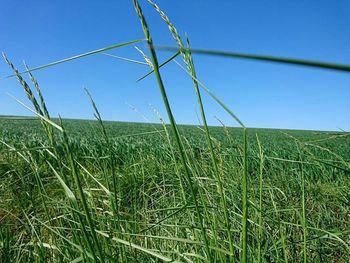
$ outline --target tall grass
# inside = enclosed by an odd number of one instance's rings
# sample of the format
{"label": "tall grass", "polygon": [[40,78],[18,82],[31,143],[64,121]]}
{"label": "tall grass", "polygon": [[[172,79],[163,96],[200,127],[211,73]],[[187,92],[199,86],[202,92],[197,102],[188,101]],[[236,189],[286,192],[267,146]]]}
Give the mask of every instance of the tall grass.
{"label": "tall grass", "polygon": [[211,257],[207,235],[204,226],[203,217],[199,207],[199,203],[197,197],[197,192],[191,174],[186,158],[183,144],[181,140],[171,108],[169,103],[167,94],[160,74],[158,61],[156,53],[153,47],[153,41],[149,31],[147,23],[143,14],[140,6],[137,0],[133,1],[136,12],[138,15],[147,41],[151,56],[152,64],[152,68],[154,71],[161,94],[168,116],[180,155],[182,164],[185,172],[186,178],[187,183],[190,189],[195,206],[204,241],[207,253],[209,258]]}
{"label": "tall grass", "polygon": [[[25,71],[19,71],[4,54],[5,60],[14,73],[8,77],[16,77],[26,94],[31,107],[16,99],[23,106],[35,114],[39,121],[0,119],[0,174],[2,182],[0,189],[0,262],[301,262],[348,262],[350,258],[350,238],[349,155],[350,143],[348,134],[313,133],[289,131],[285,134],[275,131],[248,129],[229,107],[197,77],[193,54],[197,53],[308,66],[347,71],[349,66],[301,60],[192,49],[188,37],[184,41],[173,23],[157,4],[149,0],[149,4],[164,21],[176,43],[175,53],[159,64],[157,52],[161,48],[153,43],[151,32],[138,0],[132,0],[144,34],[143,38],[99,49],[30,69],[25,64]],[[38,82],[33,75],[34,71],[136,43],[147,42],[148,52],[140,51],[146,63],[118,56],[114,57],[133,64],[148,64],[151,70],[138,81],[151,75],[155,77],[169,123],[154,109],[162,125],[120,124],[105,122],[92,96],[86,88],[96,122],[74,121],[52,118]],[[196,97],[201,119],[201,127],[188,127],[177,124],[160,68],[165,66],[174,61],[190,78]],[[239,129],[208,127],[203,96],[209,96],[240,125]],[[174,60],[181,55],[183,64]],[[26,80],[24,73],[28,74],[31,85]]]}

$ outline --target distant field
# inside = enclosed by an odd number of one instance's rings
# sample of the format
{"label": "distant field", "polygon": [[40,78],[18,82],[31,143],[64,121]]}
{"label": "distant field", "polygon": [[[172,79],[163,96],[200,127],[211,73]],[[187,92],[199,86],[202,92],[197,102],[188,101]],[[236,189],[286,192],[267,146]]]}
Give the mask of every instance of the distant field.
{"label": "distant field", "polygon": [[[194,262],[201,261],[204,246],[189,189],[183,177],[183,167],[178,162],[178,153],[168,139],[173,140],[169,127],[156,124],[105,122],[105,129],[110,139],[107,145],[100,125],[97,121],[63,120],[69,139],[69,148],[65,148],[65,143],[57,132],[56,152],[52,149],[39,120],[0,119],[0,166],[1,186],[0,190],[1,252],[3,259],[17,257],[33,259],[39,257],[57,261],[77,258],[83,254],[78,245],[90,241],[93,247],[99,245],[106,258],[129,262],[150,262],[162,256],[182,261],[186,258]],[[350,241],[350,176],[349,172],[350,138],[346,133],[263,129],[248,129],[248,240],[250,257],[254,257],[259,248],[264,260],[271,263],[285,257],[298,263],[304,248],[311,262],[348,262]],[[242,204],[241,187],[243,156],[243,132],[240,128],[210,127],[218,168],[222,182],[225,201],[224,207],[203,130],[196,126],[179,126],[180,133],[184,141],[187,159],[196,188],[204,225],[212,255],[219,262],[227,261],[231,253],[228,238],[230,232],[235,257],[239,255],[241,232]],[[82,238],[86,212],[75,181],[73,172],[79,177],[86,203],[93,225],[85,228],[87,239]],[[88,239],[92,226],[97,232],[96,240]],[[230,227],[228,233],[223,210],[227,209]],[[69,197],[68,186],[76,194],[76,202]],[[70,154],[74,160],[73,171],[69,159]],[[303,218],[303,203],[305,207],[305,222]],[[73,210],[82,210],[77,215]],[[260,152],[257,139],[261,145]]]}

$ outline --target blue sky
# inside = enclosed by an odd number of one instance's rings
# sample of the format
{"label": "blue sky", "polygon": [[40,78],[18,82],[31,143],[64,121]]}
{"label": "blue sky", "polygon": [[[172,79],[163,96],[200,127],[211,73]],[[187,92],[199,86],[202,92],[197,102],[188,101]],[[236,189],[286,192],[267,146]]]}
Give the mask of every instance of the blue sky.
{"label": "blue sky", "polygon": [[[181,35],[188,34],[192,47],[300,58],[350,64],[350,15],[350,2],[345,0],[329,1],[236,1],[182,0],[174,1],[161,0],[156,1],[174,23]],[[350,130],[350,74],[316,69],[196,55],[194,59],[199,79],[204,83],[234,111],[248,127],[286,128],[324,130]],[[1,0],[0,47],[19,68],[23,70],[22,59],[32,67],[110,45],[144,37],[131,1],[37,1]],[[153,107],[166,119],[166,115],[155,80],[153,76],[138,84],[135,80],[149,70],[146,66],[133,64],[99,54],[35,72],[46,99],[51,114],[71,118],[93,118],[91,105],[83,89],[84,85],[90,90],[105,120],[159,122]],[[177,122],[198,124],[198,110],[191,79],[173,62],[162,70],[164,80]],[[0,80],[0,114],[11,115],[31,115],[28,111],[7,95],[9,93],[26,102],[23,91],[15,79]],[[155,11],[144,1],[140,1],[149,24],[154,40],[158,44],[174,44],[166,26]],[[216,117],[229,126],[238,126],[219,106],[207,96],[203,94],[209,125],[220,125]],[[109,53],[142,61],[142,56],[131,46],[114,50]],[[0,62],[0,76],[8,76],[11,72],[4,62]],[[159,52],[160,61],[165,60],[171,53]],[[147,51],[145,44],[141,43],[137,47]]]}

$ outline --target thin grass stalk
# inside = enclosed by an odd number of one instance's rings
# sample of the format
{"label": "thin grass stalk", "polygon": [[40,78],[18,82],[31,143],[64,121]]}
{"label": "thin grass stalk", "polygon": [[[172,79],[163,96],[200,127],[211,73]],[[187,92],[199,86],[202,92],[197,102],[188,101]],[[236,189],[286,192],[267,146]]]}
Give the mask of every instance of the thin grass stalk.
{"label": "thin grass stalk", "polygon": [[227,234],[229,241],[230,247],[230,251],[233,255],[234,250],[233,241],[231,235],[230,228],[230,224],[226,199],[220,173],[218,167],[217,161],[215,156],[214,149],[211,137],[208,126],[203,103],[198,83],[197,78],[196,72],[190,47],[189,39],[186,37],[187,47],[184,51],[184,45],[180,36],[177,30],[168,17],[155,3],[150,0],[148,1],[155,9],[166,23],[173,37],[177,43],[182,56],[184,61],[187,66],[189,72],[190,72],[196,95],[198,104],[200,111],[201,118],[204,128],[211,156],[211,159],[214,169],[215,176],[218,182],[218,191],[220,195],[221,200],[221,204],[224,211],[225,224],[227,229]]}
{"label": "thin grass stalk", "polygon": [[170,122],[175,138],[180,154],[181,161],[184,167],[186,179],[196,208],[196,212],[198,216],[207,254],[209,260],[212,260],[211,253],[207,236],[204,226],[203,218],[201,213],[197,199],[197,191],[194,186],[187,162],[186,161],[185,152],[183,146],[176,124],[167,96],[167,94],[160,74],[157,56],[155,50],[153,46],[153,42],[149,31],[147,23],[143,14],[140,6],[137,0],[133,0],[134,6],[137,14],[139,18],[146,38],[151,56],[154,71],[157,81],[162,97]]}
{"label": "thin grass stalk", "polygon": [[[21,72],[19,72],[19,76],[26,73],[35,71],[39,70],[53,66],[70,61],[84,57],[92,55],[110,50],[129,45],[141,42],[145,40],[146,39],[137,39],[131,41],[113,45],[102,48],[84,53],[67,58],[52,62],[41,66],[35,67],[25,71]],[[7,76],[4,78],[10,78],[16,76],[16,74],[12,74],[12,75]]]}
{"label": "thin grass stalk", "polygon": [[[272,190],[269,190],[271,200],[277,220],[280,237],[282,248],[284,260],[285,263],[289,263],[288,262],[287,250],[285,240],[286,240],[284,231],[285,231],[283,227],[286,227],[282,225],[281,220],[276,203],[274,199]],[[279,253],[276,247],[276,251],[277,255]]]}
{"label": "thin grass stalk", "polygon": [[[303,233],[303,262],[306,263],[307,263],[307,228],[306,217],[305,198],[305,180],[304,167],[302,163],[301,162],[299,163],[300,173],[301,187],[301,191],[302,197],[301,195],[302,214],[301,222]],[[301,154],[300,149],[298,146],[299,154],[299,158],[302,162],[302,158]]]}
{"label": "thin grass stalk", "polygon": [[115,58],[121,60],[137,64],[144,65],[149,65],[145,62],[139,61],[123,57],[112,54],[106,53],[100,53],[103,55]]}
{"label": "thin grass stalk", "polygon": [[[216,101],[231,117],[243,128],[245,128],[245,126],[241,120],[227,107],[220,98],[216,96],[213,92],[200,81],[197,78],[196,81],[199,85],[200,87],[204,89],[206,93]],[[193,78],[195,77],[179,63],[175,60],[174,61],[175,63],[190,76]]]}
{"label": "thin grass stalk", "polygon": [[262,255],[261,250],[262,237],[263,225],[262,227],[263,221],[262,211],[263,205],[263,200],[262,202],[263,196],[262,197],[263,191],[263,179],[264,159],[264,155],[258,135],[256,133],[257,144],[258,142],[259,156],[259,203],[258,222],[259,226],[258,237],[258,263],[262,263],[261,262]]}
{"label": "thin grass stalk", "polygon": [[41,176],[40,177],[38,166],[35,160],[31,155],[30,157],[31,161],[32,161],[34,173],[36,182],[38,187],[40,198],[42,202],[44,210],[47,220],[51,219],[50,218],[47,206],[46,201],[43,197],[47,195],[43,184]]}
{"label": "thin grass stalk", "polygon": [[[159,65],[159,69],[160,68],[167,64],[176,58],[180,53],[180,51],[177,51],[175,54],[165,61]],[[138,82],[144,79],[150,75],[155,71],[153,70],[150,71],[136,81],[137,82]]]}
{"label": "thin grass stalk", "polygon": [[[58,125],[51,121],[50,115],[48,111],[40,88],[38,83],[30,71],[28,71],[30,78],[34,85],[39,97],[41,106],[40,106],[35,97],[30,87],[20,74],[19,72],[10,60],[6,56],[3,52],[3,56],[6,62],[11,68],[15,74],[14,74],[23,88],[29,99],[33,105],[35,109],[34,113],[38,116],[48,138],[51,146],[57,159],[57,164],[60,168],[61,172],[65,179],[67,184],[69,184],[69,180],[65,173],[63,173],[63,169],[60,156],[57,151],[57,143],[55,139],[55,135],[52,127],[53,125],[61,131],[60,127]],[[27,69],[27,65],[25,64],[25,65]]]}
{"label": "thin grass stalk", "polygon": [[[98,122],[102,130],[103,137],[108,148],[109,155],[110,157],[109,159],[113,185],[114,199],[113,201],[112,199],[112,208],[116,219],[119,220],[118,203],[118,190],[116,178],[115,167],[115,158],[113,149],[111,143],[104,125],[99,111],[94,100],[93,99],[89,91],[85,88],[85,90],[92,104],[93,108],[95,112],[94,115]],[[109,185],[109,180],[107,180],[107,184]]]}
{"label": "thin grass stalk", "polygon": [[[22,209],[22,213],[27,221],[30,227],[32,234],[33,237],[33,234],[35,238],[32,237],[33,243],[34,249],[37,247],[38,247],[38,249],[39,253],[35,253],[39,256],[41,262],[44,262],[45,260],[45,250],[43,244],[40,237],[35,228],[35,227],[30,220],[30,219],[26,213]],[[36,242],[37,244],[38,246],[36,246]]]}
{"label": "thin grass stalk", "polygon": [[[53,233],[60,237],[62,241],[68,243],[68,250],[71,257],[69,258],[74,258],[73,249],[74,248],[80,252],[82,257],[85,261],[85,262],[89,262],[88,258],[94,260],[95,262],[99,262],[95,252],[93,250],[91,254],[85,251],[83,248],[85,244],[81,242],[80,241],[81,246],[71,241],[70,239],[63,235],[57,230],[56,230],[48,225],[44,222],[41,221],[36,218],[35,220],[37,221],[43,226],[49,230]],[[75,213],[77,212],[72,209],[72,207],[77,207],[77,200],[72,200],[70,197],[70,205],[73,206],[68,208],[71,212],[74,218],[81,216],[82,215]],[[87,229],[83,228],[83,233],[86,239],[87,234],[86,230]],[[85,245],[88,245],[90,249],[92,249],[92,245],[90,241]],[[79,242],[82,238],[79,232],[78,236]],[[63,221],[61,225],[66,225],[67,221]],[[52,168],[54,172],[55,171],[53,167],[51,165],[51,170]],[[81,217],[77,222],[74,223],[80,222]],[[73,199],[75,198],[74,193],[73,195]],[[58,175],[57,171],[55,174]],[[64,181],[61,178],[62,182]],[[71,223],[69,220],[68,222]],[[72,238],[75,239],[75,237]]]}
{"label": "thin grass stalk", "polygon": [[242,210],[243,214],[242,219],[242,244],[241,261],[242,263],[246,263],[248,262],[247,251],[248,239],[247,241],[248,235],[248,193],[247,195],[248,189],[248,143],[247,132],[247,128],[244,128],[244,153],[243,151],[244,157],[244,167],[242,181]]}
{"label": "thin grass stalk", "polygon": [[[98,262],[98,258],[97,256],[89,235],[86,229],[84,220],[82,219],[83,215],[79,210],[78,202],[75,195],[59,174],[51,164],[51,163],[47,161],[48,166],[49,166],[59,181],[61,185],[64,190],[65,194],[69,201],[70,205],[68,208],[71,214],[73,219],[80,223],[80,227],[82,231],[83,235],[73,235],[73,240],[78,240],[82,247],[87,246],[91,252],[92,256],[95,260],[97,262]],[[67,222],[67,220],[62,222],[62,226],[66,226]],[[81,250],[82,254],[87,253],[85,250]],[[68,223],[70,225],[71,222],[69,220]],[[74,224],[72,228],[73,229],[74,228]]]}
{"label": "thin grass stalk", "polygon": [[1,258],[3,261],[4,262],[10,262],[10,257],[11,253],[10,253],[12,250],[10,244],[11,243],[10,240],[12,235],[10,233],[10,227],[6,226],[4,226],[0,228],[0,239],[2,242],[0,243],[1,245],[1,249],[2,253],[1,254]]}
{"label": "thin grass stalk", "polygon": [[[36,79],[33,75],[26,63],[24,63],[25,67],[32,82],[34,86],[36,91],[39,98],[42,114],[48,119],[51,120],[50,115],[46,106],[46,105],[42,92],[38,83]],[[56,148],[55,136],[51,125],[48,125],[46,122],[42,121],[42,122],[50,143],[52,147]],[[55,152],[56,154],[58,153],[56,152]]]}
{"label": "thin grass stalk", "polygon": [[286,234],[285,236],[286,227],[282,227],[282,225],[280,225],[280,231],[281,241],[283,253],[284,258],[284,262],[286,263],[290,262],[288,260],[288,253],[286,243]]}
{"label": "thin grass stalk", "polygon": [[228,208],[223,185],[217,162],[214,151],[214,149],[206,117],[199,87],[197,80],[197,77],[193,61],[191,54],[190,45],[187,37],[187,43],[188,49],[187,57],[189,68],[191,73],[194,86],[200,111],[200,113],[204,128],[208,144],[212,162],[217,182],[218,180],[218,189],[220,196],[223,210],[224,210],[225,225],[226,225],[228,239],[229,241],[230,251],[233,256],[234,252],[234,247],[230,229],[231,229],[230,225],[230,221],[228,212]]}
{"label": "thin grass stalk", "polygon": [[[102,131],[103,137],[107,146],[109,155],[109,162],[110,170],[112,178],[113,190],[113,196],[110,201],[111,201],[111,207],[113,212],[114,218],[113,222],[115,228],[118,232],[122,232],[122,228],[120,227],[119,204],[118,198],[119,188],[119,184],[117,180],[115,160],[115,155],[111,141],[108,135],[100,113],[94,100],[88,89],[84,88],[87,94],[90,99],[92,105],[95,112],[94,115],[98,122],[100,126]],[[125,251],[124,246],[121,246],[122,254],[125,258]],[[108,178],[106,178],[107,183],[109,188],[110,188],[110,184]]]}
{"label": "thin grass stalk", "polygon": [[46,106],[46,104],[41,90],[39,85],[37,81],[34,77],[32,73],[29,69],[29,68],[26,63],[24,63],[25,67],[28,72],[28,76],[29,75],[32,82],[34,86],[39,97],[40,102],[41,106],[44,116],[50,119],[50,115]]}
{"label": "thin grass stalk", "polygon": [[36,111],[41,115],[43,115],[43,113],[38,103],[29,86],[27,83],[20,74],[16,67],[13,64],[7,57],[4,53],[2,54],[5,61],[11,68],[15,74],[14,74],[21,85],[23,87],[28,98],[32,103]]}
{"label": "thin grass stalk", "polygon": [[[18,80],[22,86],[26,93],[28,98],[32,103],[38,116],[42,116],[44,118],[40,118],[41,123],[49,140],[49,142],[53,150],[56,157],[55,159],[56,163],[60,169],[61,173],[64,177],[67,184],[69,184],[68,178],[64,172],[63,173],[63,168],[62,163],[60,159],[60,156],[57,151],[57,144],[55,140],[54,133],[51,122],[50,116],[47,109],[43,96],[38,83],[30,71],[29,74],[30,78],[34,85],[39,97],[41,106],[40,106],[35,97],[30,87],[25,80],[24,80],[15,67],[3,53],[6,63],[11,67],[15,74]],[[45,192],[44,185],[42,184],[42,180],[39,175],[36,166],[34,169],[35,176],[38,186],[46,215],[48,219],[50,218],[48,212],[47,206],[43,196]]]}
{"label": "thin grass stalk", "polygon": [[[212,231],[212,242],[210,243],[218,244],[218,232],[216,228],[215,230],[215,224],[219,221],[217,217],[214,216],[214,218],[211,216],[212,214],[209,210],[208,204],[210,204],[210,198],[208,195],[208,191],[206,191],[205,185],[201,184],[199,184],[197,196],[199,196],[200,200],[200,204],[202,204],[203,209],[203,213],[210,223],[207,228]],[[192,174],[201,174],[201,172],[198,166],[194,164],[189,168],[192,170]],[[218,255],[213,255],[213,261],[218,261],[216,260],[224,261],[225,259],[223,253],[221,253]],[[191,149],[191,143],[185,138],[183,138],[185,144],[186,143],[187,145],[187,149]],[[188,161],[190,161],[189,157],[194,158],[194,156],[188,155],[187,156]],[[232,252],[228,254],[232,255]],[[219,256],[220,258],[221,259],[216,258]]]}
{"label": "thin grass stalk", "polygon": [[[97,238],[95,230],[95,226],[91,216],[86,198],[84,193],[83,188],[79,174],[73,157],[71,148],[70,147],[68,137],[64,128],[63,129],[62,121],[61,119],[61,126],[63,130],[63,134],[64,144],[71,171],[78,191],[79,197],[81,198],[81,202],[83,206],[84,211],[91,233],[91,235],[96,247],[97,247],[97,251],[100,257],[99,261],[104,262],[105,262],[104,255],[100,244],[98,239]],[[85,227],[82,221],[82,227],[85,228]]]}
{"label": "thin grass stalk", "polygon": [[[67,184],[69,185],[69,179],[63,171],[63,169],[61,157],[57,150],[57,143],[53,129],[52,125],[51,125],[43,120],[41,120],[43,126],[49,141],[49,143],[53,149],[54,154],[56,157],[56,163],[64,177]],[[24,63],[25,67],[39,97],[41,107],[41,111],[45,118],[49,120],[51,120],[51,118],[48,110],[41,90],[39,85],[37,81],[30,70],[28,66]],[[22,76],[17,76],[20,77]]]}
{"label": "thin grass stalk", "polygon": [[162,117],[159,112],[155,109],[153,109],[154,111],[157,115],[160,121],[164,131],[165,133],[167,143],[168,142],[172,158],[173,161],[175,165],[175,171],[179,178],[180,186],[183,199],[184,202],[186,202],[186,196],[184,188],[184,181],[180,174],[180,170],[177,162],[176,161],[175,151],[173,146],[171,142],[170,135],[167,128],[165,123]]}

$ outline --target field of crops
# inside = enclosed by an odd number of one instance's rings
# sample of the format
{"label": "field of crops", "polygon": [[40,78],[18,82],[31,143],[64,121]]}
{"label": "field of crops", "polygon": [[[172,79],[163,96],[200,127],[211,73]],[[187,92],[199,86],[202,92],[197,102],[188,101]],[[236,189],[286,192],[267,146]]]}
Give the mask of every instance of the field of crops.
{"label": "field of crops", "polygon": [[[200,223],[191,191],[183,175],[183,168],[179,161],[179,154],[172,142],[172,136],[168,126],[157,124],[148,124],[105,122],[104,127],[109,139],[105,140],[101,124],[96,121],[62,120],[68,137],[65,141],[59,133],[55,134],[56,141],[54,150],[38,120],[14,120],[2,119],[0,123],[1,139],[0,165],[1,185],[0,193],[1,247],[2,262],[23,261],[88,261],[94,257],[103,257],[105,261],[134,262],[170,261],[197,262],[209,257],[218,262],[237,261],[241,250],[242,222],[242,179],[244,168],[243,130],[238,128],[210,127],[218,172],[214,170],[203,130],[196,126],[178,126],[185,146],[186,157],[202,219]],[[346,134],[307,131],[248,129],[248,183],[247,203],[248,211],[247,241],[249,258],[256,260],[260,257],[262,262],[300,262],[305,252],[309,262],[349,262],[350,231],[349,158],[350,140]],[[209,248],[207,253],[205,246],[206,241]]]}
{"label": "field of crops", "polygon": [[[26,102],[17,101],[29,110],[34,117],[0,116],[0,262],[255,262],[350,262],[350,138],[348,132],[331,132],[261,129],[248,128],[216,95],[197,79],[192,53],[265,61],[349,72],[350,66],[319,62],[216,51],[191,50],[188,39],[183,41],[168,17],[159,7],[149,0],[149,4],[164,21],[176,43],[176,53],[165,62],[159,63],[149,28],[138,1],[132,0],[145,37],[85,53],[21,72],[3,55],[13,74],[7,78],[16,77],[28,98]],[[102,120],[98,107],[87,90],[95,120],[74,120],[53,118],[37,81],[34,76],[35,71],[138,42],[147,42],[148,53],[139,50],[144,59],[150,70],[141,80],[149,75],[155,78],[167,116],[162,116],[156,111],[160,124],[108,122]],[[201,126],[177,125],[159,69],[177,57],[183,61],[178,65],[189,75],[196,95]],[[206,94],[238,124],[238,128],[208,126],[201,93]]]}

